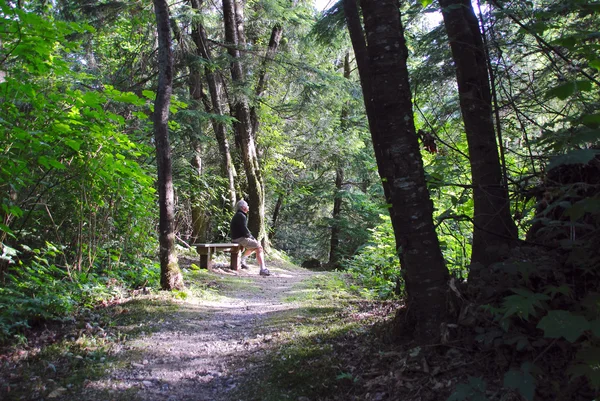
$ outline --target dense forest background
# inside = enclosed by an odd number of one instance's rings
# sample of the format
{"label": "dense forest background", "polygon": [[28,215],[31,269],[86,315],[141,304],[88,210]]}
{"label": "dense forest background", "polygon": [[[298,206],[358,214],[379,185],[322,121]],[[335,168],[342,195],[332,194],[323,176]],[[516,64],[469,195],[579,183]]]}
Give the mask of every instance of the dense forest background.
{"label": "dense forest background", "polygon": [[[226,242],[234,203],[243,197],[251,203],[250,228],[268,250],[280,250],[299,265],[348,271],[357,281],[360,291],[374,298],[406,297],[417,321],[427,321],[417,331],[444,336],[438,327],[468,327],[485,346],[507,346],[519,353],[517,369],[507,370],[508,384],[532,400],[532,375],[551,375],[555,368],[569,394],[595,392],[600,385],[600,298],[598,294],[600,225],[599,3],[588,1],[430,1],[339,1],[321,13],[308,0],[168,1],[169,37],[165,43],[152,2],[85,0],[0,0],[0,203],[0,341],[14,341],[36,322],[68,316],[110,297],[119,288],[161,287],[162,251],[161,188],[172,188],[170,227],[175,252],[188,252],[194,242]],[[157,135],[159,78],[171,71],[167,144]],[[430,225],[432,235],[415,248],[410,239]],[[557,347],[561,363],[547,367],[542,362]],[[169,164],[169,185],[158,179],[165,159]],[[161,70],[161,54],[172,61],[170,70]],[[392,36],[398,48],[381,45]],[[406,192],[420,195],[412,204]],[[375,27],[389,28],[385,38]]]}

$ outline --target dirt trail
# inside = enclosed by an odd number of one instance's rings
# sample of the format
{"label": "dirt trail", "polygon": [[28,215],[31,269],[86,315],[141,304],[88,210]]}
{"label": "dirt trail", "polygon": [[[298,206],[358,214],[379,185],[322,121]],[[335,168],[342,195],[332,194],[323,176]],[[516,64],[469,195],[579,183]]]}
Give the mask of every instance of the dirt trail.
{"label": "dirt trail", "polygon": [[[178,311],[167,317],[160,315],[161,321],[148,321],[149,326],[154,325],[152,334],[146,334],[123,346],[129,362],[126,368],[108,372],[104,378],[86,383],[83,398],[95,400],[107,395],[114,399],[165,400],[179,401],[190,400],[232,400],[232,392],[246,379],[253,367],[243,362],[250,356],[259,353],[269,346],[277,332],[274,328],[265,326],[268,316],[272,313],[294,308],[293,304],[284,302],[284,298],[289,295],[296,284],[314,275],[311,271],[296,268],[291,270],[281,267],[269,266],[273,275],[269,277],[260,277],[256,266],[234,273],[223,271],[223,275],[236,274],[240,279],[251,282],[242,289],[219,294],[226,296],[218,301],[204,301],[196,303],[184,301]],[[231,370],[232,361],[238,367]]]}

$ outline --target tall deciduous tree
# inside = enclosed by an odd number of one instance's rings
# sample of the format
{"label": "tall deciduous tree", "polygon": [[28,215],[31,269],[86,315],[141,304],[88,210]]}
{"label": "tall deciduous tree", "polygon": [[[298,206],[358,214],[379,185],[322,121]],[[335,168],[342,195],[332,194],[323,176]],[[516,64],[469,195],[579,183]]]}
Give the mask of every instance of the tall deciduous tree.
{"label": "tall deciduous tree", "polygon": [[249,220],[249,228],[256,237],[264,242],[268,242],[265,226],[265,209],[264,186],[254,139],[252,129],[251,113],[248,98],[243,89],[246,83],[239,49],[244,45],[243,30],[243,21],[237,16],[241,15],[242,8],[241,4],[236,5],[234,0],[223,0],[223,13],[225,28],[225,37],[228,44],[228,52],[231,58],[230,66],[233,85],[237,87],[234,94],[232,112],[237,121],[234,124],[237,145],[239,145],[248,184],[248,201],[250,205]]}
{"label": "tall deciduous tree", "polygon": [[[235,181],[236,173],[232,160],[229,144],[227,137],[227,129],[224,122],[213,118],[212,123],[216,138],[219,146],[219,150],[221,157],[221,166],[222,174],[227,178],[228,186],[228,204],[232,212],[236,201]],[[225,114],[224,107],[225,102],[222,95],[223,89],[223,84],[218,74],[213,71],[210,66],[205,66],[205,76],[209,89],[211,101],[211,107],[206,110],[212,113],[221,116]],[[198,22],[194,22],[192,29],[191,35],[199,56],[210,62],[212,58],[211,54],[207,45],[207,38],[204,26]],[[199,11],[203,0],[190,0],[190,4],[194,10]]]}
{"label": "tall deciduous tree", "polygon": [[432,221],[433,205],[425,182],[424,171],[414,124],[407,66],[407,49],[397,0],[361,1],[361,7],[364,20],[364,33],[355,0],[344,0],[344,8],[353,45],[356,54],[363,93],[380,176],[383,182],[387,201],[391,205],[390,213],[402,268],[405,273],[410,315],[416,334],[425,341],[431,341],[439,336],[439,325],[447,318],[446,299],[446,283],[448,276]]}
{"label": "tall deciduous tree", "polygon": [[456,71],[460,103],[468,144],[473,188],[474,206],[474,230],[471,262],[486,265],[497,261],[502,246],[509,246],[517,237],[517,229],[511,216],[508,191],[503,181],[492,116],[491,94],[485,50],[478,22],[473,10],[470,0],[439,0],[442,10],[445,28],[449,39]]}
{"label": "tall deciduous tree", "polygon": [[174,220],[174,191],[173,187],[171,155],[168,126],[170,99],[172,91],[173,67],[173,58],[171,48],[171,42],[168,5],[166,0],[154,0],[154,5],[157,25],[158,39],[158,56],[159,70],[158,85],[154,108],[153,121],[158,170],[159,215],[159,239],[160,249],[159,254],[161,269],[161,287],[166,290],[183,289],[183,278],[178,263],[175,247]]}

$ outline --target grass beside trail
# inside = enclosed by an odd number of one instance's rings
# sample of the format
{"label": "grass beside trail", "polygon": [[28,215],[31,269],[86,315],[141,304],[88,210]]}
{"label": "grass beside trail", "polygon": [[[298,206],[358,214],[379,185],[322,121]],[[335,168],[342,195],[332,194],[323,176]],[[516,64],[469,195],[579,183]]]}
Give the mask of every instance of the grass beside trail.
{"label": "grass beside trail", "polygon": [[[248,374],[249,379],[238,391],[236,395],[239,399],[268,401],[334,399],[341,399],[353,393],[355,384],[359,381],[356,370],[358,361],[349,361],[356,355],[348,349],[371,343],[376,347],[379,340],[371,341],[372,329],[386,321],[389,313],[372,313],[383,304],[363,299],[354,291],[348,277],[340,273],[328,272],[319,274],[301,283],[292,290],[286,301],[296,305],[293,309],[282,311],[271,316],[266,323],[277,340],[266,352],[255,357],[248,362],[255,367]],[[364,348],[359,352],[367,352]]]}

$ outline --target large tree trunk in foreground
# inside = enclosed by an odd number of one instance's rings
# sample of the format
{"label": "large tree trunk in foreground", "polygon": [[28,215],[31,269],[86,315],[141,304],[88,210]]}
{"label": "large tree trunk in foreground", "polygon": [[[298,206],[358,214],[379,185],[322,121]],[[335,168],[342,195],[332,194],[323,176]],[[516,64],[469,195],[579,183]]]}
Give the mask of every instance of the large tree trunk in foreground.
{"label": "large tree trunk in foreground", "polygon": [[[242,90],[235,90],[232,114],[237,120],[234,124],[236,143],[239,144],[248,184],[248,201],[250,208],[248,222],[248,228],[264,245],[268,243],[268,239],[265,226],[265,209],[263,188],[264,188],[254,139],[252,133],[252,127],[249,103],[247,97]],[[237,32],[242,30],[243,26],[240,21],[236,21],[236,13],[233,0],[223,0],[223,11],[225,26],[225,36],[231,61],[230,68],[234,86],[243,87],[246,83],[238,48],[240,44]]]}
{"label": "large tree trunk in foreground", "polygon": [[455,64],[461,109],[468,143],[472,177],[474,204],[474,229],[471,262],[487,266],[491,263],[496,262],[517,237],[517,228],[511,216],[508,194],[502,175],[492,116],[491,95],[485,50],[478,22],[473,10],[470,0],[439,0]]}
{"label": "large tree trunk in foreground", "polygon": [[158,34],[158,53],[159,71],[158,86],[153,115],[155,143],[157,155],[158,175],[159,209],[160,214],[159,223],[159,239],[160,249],[159,254],[161,269],[161,288],[165,290],[182,289],[184,285],[175,250],[174,217],[174,193],[172,177],[172,170],[168,126],[170,98],[172,92],[173,60],[171,49],[171,43],[168,5],[166,0],[154,0],[154,4]]}
{"label": "large tree trunk in foreground", "polygon": [[[358,65],[379,172],[383,182],[388,203],[392,205],[390,213],[401,264],[405,276],[408,299],[410,324],[414,327],[415,336],[425,342],[435,341],[440,335],[440,324],[447,320],[446,293],[447,272],[432,221],[433,205],[424,179],[424,171],[414,124],[407,66],[407,51],[397,0],[383,0],[373,1],[363,0],[361,5],[367,42],[367,60],[360,61]],[[354,48],[360,52],[365,43],[360,43],[363,36],[355,0],[344,0],[344,6]]]}

